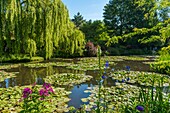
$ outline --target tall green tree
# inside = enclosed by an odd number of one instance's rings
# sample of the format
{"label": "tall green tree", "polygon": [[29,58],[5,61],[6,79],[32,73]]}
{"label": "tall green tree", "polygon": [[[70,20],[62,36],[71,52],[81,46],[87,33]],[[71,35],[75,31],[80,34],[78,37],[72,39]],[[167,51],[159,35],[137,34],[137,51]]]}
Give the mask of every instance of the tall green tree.
{"label": "tall green tree", "polygon": [[80,55],[83,53],[82,50],[84,46],[84,41],[85,41],[83,33],[77,29],[76,28],[74,24],[70,21],[68,11],[66,7],[62,2],[61,0],[7,0],[6,2],[2,1],[0,3],[0,53],[7,51],[8,54],[29,54],[30,56],[31,57],[37,53],[41,56],[42,56],[46,59],[48,59],[55,55],[54,54],[58,55],[58,53],[66,54],[68,56],[76,54],[76,55]]}
{"label": "tall green tree", "polygon": [[75,16],[74,14],[74,18],[72,20],[76,26],[78,28],[79,28],[83,25],[85,21],[83,17],[80,13],[79,11]]}
{"label": "tall green tree", "polygon": [[145,27],[147,28],[157,24],[157,19],[156,10],[153,15],[152,22],[144,16],[147,14],[148,14],[151,9],[152,8],[154,7],[156,3],[155,0],[118,0],[110,0],[108,4],[105,5],[104,10],[103,16],[104,18],[104,22],[108,29],[111,36],[112,36],[116,35],[121,36],[124,34],[131,32],[134,28],[141,28]]}
{"label": "tall green tree", "polygon": [[87,46],[89,42],[94,44],[95,45],[100,45],[102,49],[103,50],[107,49],[106,48],[105,44],[110,37],[109,36],[107,32],[107,30],[103,22],[104,21],[98,20],[94,20],[96,21],[88,20],[90,21],[85,21],[87,22],[83,24],[80,28],[80,29],[85,35],[86,40],[87,44]]}
{"label": "tall green tree", "polygon": [[[145,18],[152,20],[155,20],[152,18],[156,17],[154,16],[155,14],[155,12],[159,21],[164,21],[170,18],[170,1],[168,0],[155,0],[155,3],[153,7],[151,7],[149,12],[145,14]],[[149,1],[145,0],[142,2],[139,1],[136,3],[140,6],[144,6],[145,4],[151,2]]]}
{"label": "tall green tree", "polygon": [[133,43],[133,45],[138,44],[138,46],[143,46],[143,48],[152,49],[155,47],[156,47],[160,48],[164,46],[168,46],[170,42],[169,39],[170,41],[170,17],[169,19],[159,23],[155,26],[151,28],[140,28],[142,29],[135,28],[134,31],[128,34],[126,34],[121,37],[124,41],[125,42],[132,45]]}
{"label": "tall green tree", "polygon": [[85,21],[87,22],[83,24],[81,28],[80,26],[80,29],[85,35],[87,41],[98,42],[101,36],[100,36],[104,31],[105,33],[107,29],[106,28],[104,24],[101,20],[94,20],[96,21],[88,20],[90,21]]}

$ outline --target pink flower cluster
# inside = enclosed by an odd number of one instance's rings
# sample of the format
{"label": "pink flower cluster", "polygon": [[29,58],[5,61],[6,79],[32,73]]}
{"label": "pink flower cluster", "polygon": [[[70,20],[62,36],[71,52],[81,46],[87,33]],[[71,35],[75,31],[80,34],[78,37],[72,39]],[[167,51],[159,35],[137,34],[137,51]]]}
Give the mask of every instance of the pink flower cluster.
{"label": "pink flower cluster", "polygon": [[[44,95],[45,96],[49,96],[49,94],[54,93],[54,91],[50,84],[48,83],[44,83],[42,89],[39,90],[39,95],[42,96],[43,96],[43,98],[41,98],[41,100],[44,99]],[[23,92],[23,96],[21,97],[25,98],[23,99],[28,98],[29,95],[33,93],[32,89],[28,88],[24,88]],[[35,87],[36,83],[35,84],[34,82],[33,87]]]}
{"label": "pink flower cluster", "polygon": [[49,83],[45,83],[44,82],[43,87],[44,88],[40,89],[39,94],[41,96],[48,96],[50,92],[51,93],[55,93],[54,92],[50,84]]}
{"label": "pink flower cluster", "polygon": [[32,94],[32,90],[29,88],[24,88],[23,93],[23,98],[26,98],[30,95],[28,94]]}

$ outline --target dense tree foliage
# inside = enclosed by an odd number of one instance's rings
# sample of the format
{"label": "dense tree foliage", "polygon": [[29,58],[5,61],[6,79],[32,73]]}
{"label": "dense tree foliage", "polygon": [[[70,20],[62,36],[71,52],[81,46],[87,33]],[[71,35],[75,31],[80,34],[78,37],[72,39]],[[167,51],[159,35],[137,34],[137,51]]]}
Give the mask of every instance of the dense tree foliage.
{"label": "dense tree foliage", "polygon": [[140,28],[142,29],[136,28],[134,29],[133,32],[126,34],[122,36],[115,36],[109,39],[107,43],[105,43],[109,46],[110,46],[112,42],[113,43],[117,42],[118,44],[118,40],[123,40],[125,44],[126,45],[141,46],[142,48],[151,49],[155,48],[156,47],[160,48],[160,47],[169,45],[170,43],[170,17],[169,19],[163,22],[158,23],[157,25],[151,28]]}
{"label": "dense tree foliage", "polygon": [[124,39],[125,37],[125,39],[129,37],[129,38],[136,37],[134,36],[139,37],[141,38],[137,38],[139,43],[142,44],[144,44],[144,46],[153,47],[155,46],[156,47],[162,46],[167,44],[170,37],[170,31],[169,33],[170,27],[170,19],[167,20],[163,22],[158,23],[157,25],[151,28],[146,29],[148,28],[136,29],[138,28],[134,29],[134,32],[128,34],[123,36]]}
{"label": "dense tree foliage", "polygon": [[86,21],[83,17],[79,12],[70,20],[67,8],[62,2],[61,0],[1,0],[0,3],[0,55],[21,54],[26,54],[30,56],[30,58],[36,55],[39,56],[43,56],[46,60],[52,57],[61,56],[65,57],[72,56],[79,56],[83,54],[85,49],[85,42],[89,42],[94,44],[95,48],[97,44],[101,46],[102,50],[107,50],[108,48],[106,46],[117,49],[117,48],[121,47],[126,50],[128,48],[142,49],[146,48],[147,50],[152,49],[156,47],[160,48],[169,45],[170,37],[169,16],[170,18],[170,4],[169,0],[110,0],[108,4],[105,5],[103,14],[104,20]]}
{"label": "dense tree foliage", "polygon": [[149,50],[158,49],[164,46],[167,46],[169,42],[169,38],[170,34],[169,35],[170,28],[169,30],[170,25],[169,21],[170,13],[170,2],[167,0],[149,0],[151,1],[145,0],[110,0],[108,4],[104,7],[104,21],[107,28],[107,30],[111,38],[109,38],[106,44],[108,46],[112,46],[116,44],[117,42],[116,47],[123,47],[124,49],[131,48],[135,48],[135,49],[139,48],[145,50]]}
{"label": "dense tree foliage", "polygon": [[[85,34],[86,40],[87,42],[91,41],[95,46],[100,45],[103,50],[106,50],[106,48],[105,44],[110,37],[107,31],[107,29],[104,24],[103,21],[99,20],[94,20],[96,21],[88,20],[90,21],[86,21],[80,28],[81,31]],[[88,50],[90,49],[85,49]],[[94,50],[96,49],[91,49]],[[92,54],[91,56],[93,56]]]}
{"label": "dense tree foliage", "polygon": [[0,3],[0,53],[1,55],[5,53],[8,54],[25,54],[29,52],[31,58],[35,53],[42,56],[46,59],[63,54],[66,56],[75,55],[80,55],[84,52],[82,50],[84,47],[84,36],[82,32],[76,29],[74,24],[70,21],[67,8],[62,2],[61,0],[7,0],[3,1],[1,0]]}
{"label": "dense tree foliage", "polygon": [[80,29],[85,35],[87,41],[91,41],[95,43],[96,44],[100,43],[100,41],[105,40],[109,39],[108,38],[107,30],[104,24],[101,20],[94,20],[96,21],[88,20],[90,21],[86,21],[82,26],[81,28],[80,26]]}
{"label": "dense tree foliage", "polygon": [[152,12],[153,14],[153,18],[147,18],[145,17],[155,5],[156,4],[155,0],[148,0],[150,1],[142,0],[110,0],[108,4],[104,7],[104,11],[103,15],[105,24],[107,27],[109,31],[111,36],[117,35],[122,36],[122,35],[130,32],[135,28],[143,28],[143,27],[147,28],[152,26],[156,24],[157,22],[157,18],[156,11]]}

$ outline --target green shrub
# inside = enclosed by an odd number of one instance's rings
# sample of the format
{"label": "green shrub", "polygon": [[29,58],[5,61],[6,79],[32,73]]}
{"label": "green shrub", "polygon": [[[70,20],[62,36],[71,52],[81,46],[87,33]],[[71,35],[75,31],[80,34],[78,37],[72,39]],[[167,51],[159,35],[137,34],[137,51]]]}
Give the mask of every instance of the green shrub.
{"label": "green shrub", "polygon": [[158,59],[158,61],[170,61],[170,54],[165,54],[167,55],[161,55]]}
{"label": "green shrub", "polygon": [[156,62],[153,64],[151,64],[151,68],[155,71],[161,73],[170,75],[170,60],[168,61],[160,61]]}
{"label": "green shrub", "polygon": [[170,75],[170,46],[166,47],[164,47],[160,50],[162,51],[159,51],[160,56],[156,61],[155,63],[150,65],[151,67],[154,71],[166,74]]}
{"label": "green shrub", "polygon": [[170,55],[170,44],[168,47],[164,47],[160,50],[162,51],[159,51],[159,54],[162,55]]}

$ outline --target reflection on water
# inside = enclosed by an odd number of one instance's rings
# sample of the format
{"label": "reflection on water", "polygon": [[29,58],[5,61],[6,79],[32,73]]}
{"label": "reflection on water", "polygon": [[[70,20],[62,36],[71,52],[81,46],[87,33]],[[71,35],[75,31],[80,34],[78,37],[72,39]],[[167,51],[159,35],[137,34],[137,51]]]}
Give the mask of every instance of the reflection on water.
{"label": "reflection on water", "polygon": [[84,93],[84,89],[85,90],[90,86],[87,84],[80,84],[82,85],[78,85],[74,86],[72,90],[71,89],[72,92],[69,96],[69,98],[71,98],[70,102],[67,104],[70,106],[74,106],[76,108],[80,108],[80,107],[83,103],[81,100],[81,98],[85,98],[89,96],[91,94],[89,93]]}
{"label": "reflection on water", "polygon": [[117,65],[113,68],[120,70],[124,69],[125,70],[126,70],[126,66],[130,66],[131,70],[134,71],[143,71],[147,72],[151,71],[149,63],[148,65],[142,62],[151,62],[149,60],[147,61],[136,61],[126,60],[124,61],[116,61]]}
{"label": "reflection on water", "polygon": [[[6,79],[2,82],[0,82],[0,87],[4,88],[13,87],[19,85],[19,86],[28,85],[32,84],[36,82],[37,84],[42,85],[44,81],[42,80],[47,76],[52,75],[56,73],[86,73],[84,74],[93,76],[93,78],[92,80],[87,82],[80,85],[76,85],[72,87],[66,87],[67,90],[71,90],[72,93],[68,96],[72,99],[71,100],[68,104],[70,105],[68,106],[73,106],[77,108],[79,108],[82,103],[80,98],[84,98],[88,96],[90,94],[84,92],[87,88],[88,87],[93,86],[98,84],[97,80],[99,80],[98,71],[85,71],[74,70],[68,69],[64,67],[56,67],[50,66],[46,68],[32,68],[24,67],[22,64],[20,67],[13,69],[9,69],[5,71],[12,72],[19,72],[15,78],[8,78]],[[116,71],[117,70],[125,69],[125,65],[126,67],[127,65],[131,67],[131,70],[146,71],[150,71],[149,65],[147,64],[143,64],[142,61],[122,61],[118,62],[115,62],[118,64],[114,66],[110,66],[112,70],[113,67]],[[110,79],[107,79],[106,83],[108,86],[112,86],[115,85],[115,81],[114,80],[109,78]],[[71,62],[70,59],[69,62]],[[74,62],[76,62],[75,59]],[[53,59],[52,61],[54,62]],[[49,61],[44,61],[47,62]]]}
{"label": "reflection on water", "polygon": [[9,78],[8,78],[3,81],[5,81],[5,85],[7,89],[9,86]]}
{"label": "reflection on water", "polygon": [[21,86],[28,85],[32,84],[36,82],[37,84],[42,85],[44,83],[43,78],[45,78],[47,76],[52,75],[56,73],[82,73],[82,71],[68,69],[63,67],[56,67],[50,66],[46,68],[32,68],[24,67],[22,64],[20,67],[13,69],[9,69],[4,71],[11,72],[20,72],[18,73],[17,73],[15,78],[10,78],[6,79],[2,82],[0,82],[0,87],[5,88],[17,86]]}

